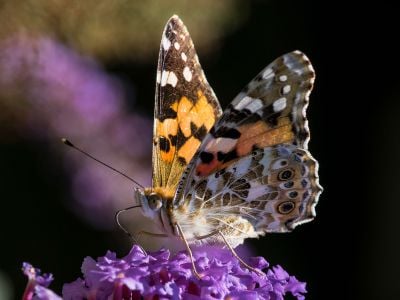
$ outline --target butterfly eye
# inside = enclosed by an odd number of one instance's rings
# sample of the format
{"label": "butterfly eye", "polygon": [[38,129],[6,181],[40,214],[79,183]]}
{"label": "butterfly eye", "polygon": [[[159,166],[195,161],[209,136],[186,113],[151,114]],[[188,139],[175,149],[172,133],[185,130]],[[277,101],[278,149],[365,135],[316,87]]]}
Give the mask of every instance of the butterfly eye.
{"label": "butterfly eye", "polygon": [[278,179],[281,181],[286,181],[292,179],[294,175],[294,171],[291,169],[286,169],[278,173]]}
{"label": "butterfly eye", "polygon": [[157,210],[161,208],[162,206],[162,202],[161,198],[158,194],[152,193],[154,194],[151,194],[147,197],[149,208],[153,210]]}
{"label": "butterfly eye", "polygon": [[279,204],[277,208],[279,213],[284,214],[288,214],[294,210],[295,206],[294,202],[290,201],[285,201],[287,202],[281,202],[283,203]]}

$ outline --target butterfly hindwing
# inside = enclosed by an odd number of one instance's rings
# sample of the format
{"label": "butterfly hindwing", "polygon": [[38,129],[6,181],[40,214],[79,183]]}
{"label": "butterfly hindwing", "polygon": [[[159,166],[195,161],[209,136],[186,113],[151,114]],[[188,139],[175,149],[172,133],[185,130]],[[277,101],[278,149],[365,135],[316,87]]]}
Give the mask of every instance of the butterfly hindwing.
{"label": "butterfly hindwing", "polygon": [[160,49],[157,73],[154,133],[153,148],[153,190],[159,193],[168,199],[173,197],[176,187],[183,172],[195,153],[204,137],[209,131],[221,114],[220,106],[216,97],[205,77],[189,34],[185,26],[177,16],[173,16],[167,23],[163,33]]}
{"label": "butterfly hindwing", "polygon": [[[185,214],[178,216],[181,226],[191,232],[191,225],[195,223],[197,232],[211,232],[216,229],[222,231],[229,241],[231,245],[235,246],[239,244],[246,238],[263,235],[267,232],[285,232],[293,230],[297,225],[312,220],[315,216],[315,208],[321,189],[318,183],[317,170],[318,166],[307,150],[303,150],[291,144],[281,144],[275,146],[254,150],[250,154],[235,161],[226,167],[210,175],[192,181],[191,188],[185,196]],[[192,220],[194,215],[197,220]]]}

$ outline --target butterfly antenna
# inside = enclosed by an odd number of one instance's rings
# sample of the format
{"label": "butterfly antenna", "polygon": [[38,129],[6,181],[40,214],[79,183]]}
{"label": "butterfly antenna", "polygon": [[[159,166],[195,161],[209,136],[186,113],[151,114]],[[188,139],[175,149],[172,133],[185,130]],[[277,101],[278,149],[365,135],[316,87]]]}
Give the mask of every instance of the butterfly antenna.
{"label": "butterfly antenna", "polygon": [[66,138],[62,138],[61,141],[66,145],[80,152],[90,158],[101,164],[117,173],[121,175],[129,180],[134,183],[141,188],[144,189],[144,187],[132,178],[127,175],[124,173],[101,161],[83,150],[79,148],[73,144],[67,139]]}

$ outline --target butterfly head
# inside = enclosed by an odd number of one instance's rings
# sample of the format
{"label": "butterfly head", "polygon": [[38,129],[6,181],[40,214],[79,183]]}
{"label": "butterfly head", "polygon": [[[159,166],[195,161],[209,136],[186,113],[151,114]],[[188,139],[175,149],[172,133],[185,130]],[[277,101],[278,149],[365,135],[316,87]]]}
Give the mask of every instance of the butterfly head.
{"label": "butterfly head", "polygon": [[164,206],[162,198],[159,194],[156,193],[151,191],[139,189],[135,189],[135,197],[137,202],[141,204],[142,210],[144,215],[155,220],[160,213],[163,206]]}
{"label": "butterfly head", "polygon": [[172,235],[177,235],[176,229],[173,225],[171,221],[170,214],[171,206],[170,208],[171,199],[166,193],[166,189],[144,188],[146,189],[135,189],[135,198],[137,203],[140,203],[142,210],[144,216],[149,218],[153,220],[156,224],[164,233]]}

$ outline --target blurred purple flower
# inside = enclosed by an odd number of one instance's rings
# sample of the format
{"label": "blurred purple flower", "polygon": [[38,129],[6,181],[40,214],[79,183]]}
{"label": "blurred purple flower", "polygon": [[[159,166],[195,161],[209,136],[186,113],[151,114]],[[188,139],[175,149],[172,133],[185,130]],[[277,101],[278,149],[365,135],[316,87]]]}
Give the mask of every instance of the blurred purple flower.
{"label": "blurred purple flower", "polygon": [[193,275],[190,258],[185,252],[180,252],[171,257],[170,252],[164,249],[145,255],[138,246],[133,246],[129,254],[121,259],[117,258],[115,253],[109,252],[103,257],[98,258],[97,261],[89,257],[85,258],[82,266],[83,278],[64,285],[62,293],[65,299],[122,299],[258,299],[275,300],[284,299],[285,294],[291,294],[298,299],[303,299],[306,292],[305,283],[298,281],[295,277],[290,275],[279,266],[271,268],[263,257],[250,258],[250,265],[261,270],[268,268],[264,275],[257,274],[241,266],[237,259],[233,257],[230,251],[216,247],[204,247],[196,249],[194,253],[196,266],[203,278],[199,279]]}
{"label": "blurred purple flower", "polygon": [[98,64],[91,59],[78,54],[71,49],[49,38],[32,38],[25,35],[19,35],[4,41],[0,45],[0,96],[9,99],[0,102],[0,114],[12,114],[8,123],[22,136],[30,136],[40,140],[50,141],[49,145],[58,145],[52,149],[61,152],[65,159],[65,167],[71,175],[74,200],[67,202],[79,216],[97,226],[109,228],[114,226],[113,218],[108,212],[132,205],[132,185],[122,178],[81,155],[57,143],[61,137],[68,137],[77,145],[133,177],[144,185],[149,185],[151,169],[151,147],[152,129],[151,120],[140,116],[138,113],[129,113],[126,106],[127,98],[120,80],[104,72]]}
{"label": "blurred purple flower", "polygon": [[52,274],[41,274],[41,271],[28,263],[23,263],[22,269],[24,274],[28,277],[28,283],[24,292],[22,299],[25,300],[37,299],[46,300],[60,300],[61,298],[52,291],[47,288],[53,279]]}

